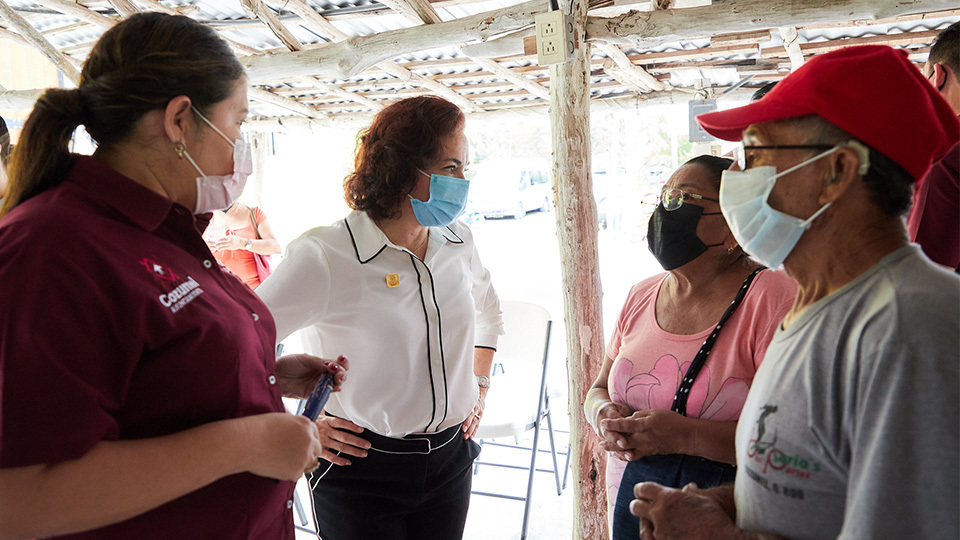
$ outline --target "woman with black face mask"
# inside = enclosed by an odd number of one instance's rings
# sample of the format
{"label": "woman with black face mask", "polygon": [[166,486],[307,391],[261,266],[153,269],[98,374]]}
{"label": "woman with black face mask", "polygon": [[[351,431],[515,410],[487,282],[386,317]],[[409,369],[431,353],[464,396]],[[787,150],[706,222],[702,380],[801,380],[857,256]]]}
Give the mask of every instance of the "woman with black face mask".
{"label": "woman with black face mask", "polygon": [[608,496],[613,509],[613,540],[636,539],[639,524],[628,508],[635,482],[652,481],[679,488],[693,481],[701,488],[732,482],[735,476],[734,439],[736,424],[751,382],[774,331],[793,301],[797,285],[784,273],[767,270],[744,254],[727,226],[719,206],[720,177],[733,161],[711,156],[699,156],[682,165],[665,184],[648,227],[648,246],[666,272],[637,283],[630,291],[608,345],[604,365],[587,398],[584,410],[610,456],[607,467]]}

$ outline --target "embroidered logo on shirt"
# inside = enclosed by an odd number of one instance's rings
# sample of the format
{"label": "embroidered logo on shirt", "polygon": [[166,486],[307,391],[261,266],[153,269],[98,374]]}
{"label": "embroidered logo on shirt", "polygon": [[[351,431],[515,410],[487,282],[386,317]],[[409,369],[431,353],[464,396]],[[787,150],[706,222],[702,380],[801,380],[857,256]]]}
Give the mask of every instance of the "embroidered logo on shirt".
{"label": "embroidered logo on shirt", "polygon": [[158,298],[161,304],[170,309],[172,313],[176,313],[198,296],[204,292],[197,281],[187,275],[187,281],[183,282],[174,289],[165,294],[161,294]]}
{"label": "embroidered logo on shirt", "polygon": [[139,262],[156,277],[162,280],[171,282],[179,280],[181,278],[170,269],[148,258],[144,258]]}
{"label": "embroidered logo on shirt", "polygon": [[386,283],[389,288],[393,288],[399,286],[400,282],[399,275],[396,273],[390,273],[386,275]]}
{"label": "embroidered logo on shirt", "polygon": [[[791,476],[801,481],[810,479],[813,474],[820,472],[821,463],[815,459],[810,459],[788,453],[776,447],[778,439],[776,430],[769,429],[770,417],[778,411],[778,406],[769,404],[761,407],[760,413],[755,429],[756,436],[750,439],[747,450],[748,461],[744,465],[746,475],[757,484],[774,494],[802,500],[805,496],[804,488],[787,482],[787,477],[777,476],[775,482],[769,475],[775,472]],[[753,462],[762,466],[761,470],[755,470],[749,466]]]}

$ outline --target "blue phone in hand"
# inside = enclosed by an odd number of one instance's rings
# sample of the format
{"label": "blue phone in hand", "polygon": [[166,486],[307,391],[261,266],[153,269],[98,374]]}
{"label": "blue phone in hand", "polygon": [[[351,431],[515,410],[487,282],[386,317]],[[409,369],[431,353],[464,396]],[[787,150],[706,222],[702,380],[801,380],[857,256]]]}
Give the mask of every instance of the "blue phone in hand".
{"label": "blue phone in hand", "polygon": [[332,391],[334,380],[334,374],[329,372],[321,375],[314,389],[308,397],[302,413],[313,421],[316,421],[324,407]]}

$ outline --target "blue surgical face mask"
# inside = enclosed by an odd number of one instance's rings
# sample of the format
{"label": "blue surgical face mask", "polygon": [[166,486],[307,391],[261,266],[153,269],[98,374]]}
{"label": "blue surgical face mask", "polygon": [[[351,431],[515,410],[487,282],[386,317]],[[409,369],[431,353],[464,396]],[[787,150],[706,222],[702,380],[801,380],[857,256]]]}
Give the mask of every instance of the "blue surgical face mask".
{"label": "blue surgical face mask", "polygon": [[776,183],[777,179],[831,154],[844,146],[853,147],[860,156],[861,164],[858,172],[862,176],[869,170],[868,149],[856,141],[848,141],[779,173],[775,166],[761,166],[742,171],[723,171],[721,176],[720,201],[721,210],[735,238],[745,251],[768,267],[777,268],[790,254],[802,235],[810,226],[832,203],[825,204],[806,220],[779,211],[771,207],[767,200]]}
{"label": "blue surgical face mask", "polygon": [[468,199],[469,181],[459,178],[435,174],[429,174],[418,169],[419,172],[430,177],[429,200],[425,202],[410,196],[411,202],[415,217],[420,224],[427,227],[446,226],[451,224],[463,213]]}

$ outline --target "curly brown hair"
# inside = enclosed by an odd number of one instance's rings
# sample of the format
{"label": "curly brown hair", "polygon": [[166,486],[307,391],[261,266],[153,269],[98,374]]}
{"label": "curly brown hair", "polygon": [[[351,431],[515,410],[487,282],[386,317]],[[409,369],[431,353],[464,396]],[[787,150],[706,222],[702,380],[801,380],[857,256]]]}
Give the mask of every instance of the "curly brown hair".
{"label": "curly brown hair", "polygon": [[398,217],[400,205],[415,187],[418,180],[417,169],[424,169],[439,156],[442,141],[463,127],[465,119],[461,110],[449,101],[435,96],[419,96],[398,101],[385,108],[376,115],[371,125],[358,136],[354,170],[344,180],[345,199],[350,208],[367,213],[374,221]]}

